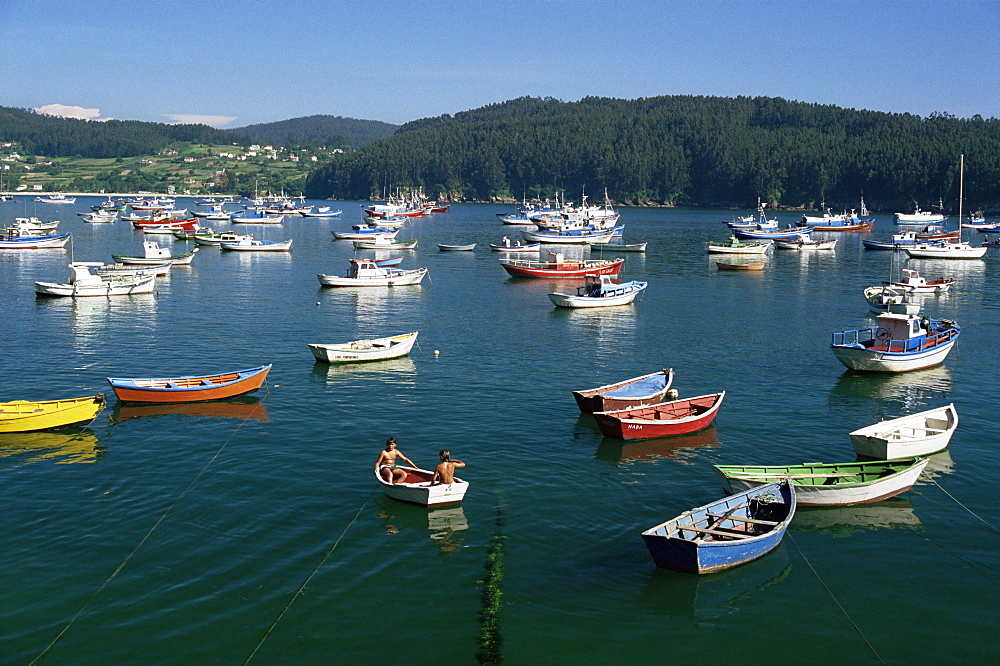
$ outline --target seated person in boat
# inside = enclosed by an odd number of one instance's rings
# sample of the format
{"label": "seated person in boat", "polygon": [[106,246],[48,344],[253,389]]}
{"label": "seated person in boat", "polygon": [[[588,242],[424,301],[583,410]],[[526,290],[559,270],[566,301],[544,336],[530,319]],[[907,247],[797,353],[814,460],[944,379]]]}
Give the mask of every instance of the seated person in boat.
{"label": "seated person in boat", "polygon": [[450,451],[446,449],[441,451],[439,455],[440,462],[436,467],[430,486],[437,483],[444,484],[451,484],[454,480],[454,469],[461,468],[466,466],[464,462],[457,460],[452,460],[450,456]]}
{"label": "seated person in boat", "polygon": [[397,444],[394,437],[389,437],[386,441],[385,447],[381,452],[375,464],[375,468],[383,479],[387,482],[391,484],[402,482],[407,477],[407,472],[397,465],[397,458],[401,459],[413,467],[417,467],[414,463],[397,449]]}

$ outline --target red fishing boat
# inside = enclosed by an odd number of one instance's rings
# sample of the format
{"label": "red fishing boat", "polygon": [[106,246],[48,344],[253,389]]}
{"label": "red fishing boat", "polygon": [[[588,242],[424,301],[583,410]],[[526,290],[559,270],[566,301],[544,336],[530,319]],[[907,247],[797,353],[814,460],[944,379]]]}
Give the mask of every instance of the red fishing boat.
{"label": "red fishing boat", "polygon": [[501,265],[510,275],[521,277],[552,278],[582,278],[588,275],[618,275],[625,260],[620,258],[601,260],[566,260],[561,253],[549,252],[550,261],[540,261],[504,258],[499,260]]}
{"label": "red fishing boat", "polygon": [[150,227],[158,227],[169,226],[173,228],[182,228],[188,230],[194,230],[199,224],[198,218],[194,217],[185,219],[172,219],[167,217],[157,216],[153,216],[153,219],[145,220],[132,220],[133,228],[140,229]]}
{"label": "red fishing boat", "polygon": [[259,390],[272,366],[268,364],[254,368],[204,376],[186,376],[166,378],[107,378],[119,400],[125,402],[162,403],[183,402],[197,402],[230,398]]}
{"label": "red fishing boat", "polygon": [[620,410],[593,413],[603,435],[621,440],[645,439],[692,433],[700,430],[711,424],[717,414],[725,395],[725,391],[719,393]]}

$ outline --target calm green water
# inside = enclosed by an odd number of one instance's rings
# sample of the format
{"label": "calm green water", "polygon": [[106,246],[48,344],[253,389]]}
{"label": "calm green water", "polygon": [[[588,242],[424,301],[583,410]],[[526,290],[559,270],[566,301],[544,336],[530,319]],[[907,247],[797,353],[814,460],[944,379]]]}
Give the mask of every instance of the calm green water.
{"label": "calm green water", "polygon": [[[72,207],[10,202],[0,205],[0,222],[28,214],[58,220],[74,235],[73,250],[0,252],[0,306],[6,350],[0,376],[0,400],[70,397],[110,391],[104,377],[197,374],[274,363],[266,391],[221,406],[111,407],[90,427],[68,433],[0,436],[3,592],[0,596],[0,661],[63,663],[240,663],[474,663],[477,654],[487,549],[494,535],[504,536],[500,652],[507,663],[637,663],[793,660],[815,662],[967,663],[997,660],[998,534],[968,511],[996,525],[998,450],[995,424],[1000,316],[997,250],[974,262],[908,261],[929,277],[956,275],[954,293],[927,298],[927,312],[959,321],[962,337],[942,368],[896,376],[850,377],[829,352],[830,333],[863,324],[869,315],[860,289],[890,277],[890,252],[864,252],[857,234],[843,234],[835,253],[776,252],[763,274],[720,273],[704,251],[704,241],[725,239],[733,211],[624,209],[627,242],[649,241],[647,255],[627,254],[625,277],[650,281],[641,304],[595,312],[555,311],[546,297],[553,282],[509,279],[487,244],[517,231],[495,221],[509,207],[469,204],[413,223],[399,237],[421,240],[402,265],[430,267],[423,286],[382,290],[319,289],[315,273],[343,272],[354,249],[330,235],[361,219],[357,202],[340,202],[344,219],[290,219],[280,227],[254,228],[267,239],[295,238],[290,255],[224,253],[203,247],[191,267],[176,267],[151,296],[111,300],[34,300],[33,280],[63,280],[67,262],[140,251],[142,236],[126,223],[87,225],[73,213],[101,200],[93,197]],[[854,460],[847,433],[868,423],[950,402],[957,405],[961,426],[922,483],[897,500],[859,508],[800,511],[783,546],[761,561],[717,575],[700,577],[656,570],[639,536],[643,529],[721,496],[711,465]],[[695,435],[630,444],[602,438],[591,416],[580,416],[570,392],[673,366],[681,396],[728,391],[715,426]],[[471,489],[461,507],[428,511],[387,500],[371,477],[372,464],[389,434],[416,463],[429,467],[442,447],[466,462]],[[359,367],[315,365],[306,343],[342,341],[419,330],[419,347],[406,359]],[[480,243],[474,253],[441,253],[435,243]],[[891,232],[890,216],[879,216],[875,236]]]}

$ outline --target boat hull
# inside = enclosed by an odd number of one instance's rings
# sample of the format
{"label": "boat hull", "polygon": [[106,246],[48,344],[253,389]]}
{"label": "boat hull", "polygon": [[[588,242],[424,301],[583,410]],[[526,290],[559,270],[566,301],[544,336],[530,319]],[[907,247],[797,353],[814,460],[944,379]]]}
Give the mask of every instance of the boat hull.
{"label": "boat hull", "polygon": [[155,284],[155,275],[147,275],[108,281],[83,284],[77,283],[61,283],[35,282],[36,297],[99,297],[126,296],[153,293]]}
{"label": "boat hull", "polygon": [[163,403],[178,402],[197,402],[222,399],[234,397],[258,390],[265,380],[272,366],[266,365],[260,367],[207,376],[187,376],[171,378],[107,378],[118,399],[123,402]]}
{"label": "boat hull", "polygon": [[403,482],[391,484],[382,479],[377,470],[374,474],[385,495],[395,500],[426,507],[437,507],[458,504],[462,501],[469,487],[469,483],[456,477],[451,484],[429,484],[434,475],[430,470],[401,466],[408,473]]}
{"label": "boat hull", "polygon": [[634,302],[636,298],[640,296],[646,287],[646,283],[642,282],[636,286],[628,287],[626,293],[595,297],[552,293],[548,294],[550,301],[557,307],[570,309],[608,307],[628,305]]}
{"label": "boat hull", "polygon": [[798,506],[850,506],[878,502],[899,495],[912,487],[928,463],[927,458],[914,458],[906,461],[834,464],[826,465],[803,465],[784,468],[776,467],[741,468],[732,466],[715,466],[716,474],[724,490],[730,493],[740,493],[773,482],[783,473],[787,473],[795,489]]}
{"label": "boat hull", "polygon": [[329,363],[354,363],[383,360],[397,358],[409,354],[417,338],[418,332],[413,332],[408,334],[371,340],[362,340],[341,344],[309,344],[310,349],[317,361]]}
{"label": "boat hull", "polygon": [[[648,439],[693,433],[709,426],[716,416],[725,396],[724,392],[638,408],[650,412],[648,417],[628,413],[636,410],[624,410],[593,413],[603,436],[624,440]],[[671,418],[657,417],[658,412],[669,409]]]}
{"label": "boat hull", "polygon": [[73,399],[49,401],[14,401],[0,404],[0,433],[30,432],[88,423],[93,421],[105,405],[105,394],[96,395]]}
{"label": "boat hull", "polygon": [[899,353],[873,350],[863,347],[831,345],[831,349],[838,360],[848,369],[867,372],[895,373],[912,371],[935,366],[943,363],[950,352],[955,342],[955,337],[947,342],[930,349],[913,352]]}
{"label": "boat hull", "polygon": [[946,449],[958,424],[958,415],[953,403],[947,406],[875,424],[853,431],[849,435],[856,452],[860,456],[885,460],[899,458],[930,455]]}
{"label": "boat hull", "polygon": [[500,264],[510,275],[518,277],[549,278],[582,278],[588,275],[618,275],[625,260],[622,259],[611,260],[568,261],[559,263],[501,259]]}
{"label": "boat hull", "polygon": [[574,391],[573,395],[581,412],[588,413],[626,409],[646,405],[662,403],[675,377],[672,369],[665,370],[584,391]]}
{"label": "boat hull", "polygon": [[[794,489],[786,482],[765,485],[686,512],[680,516],[643,532],[642,537],[656,566],[681,572],[705,574],[721,571],[748,563],[766,555],[778,546],[795,514],[796,496]],[[763,495],[777,501],[763,503]],[[742,522],[748,518],[753,522]]]}
{"label": "boat hull", "polygon": [[387,277],[356,278],[323,274],[318,274],[318,280],[322,286],[335,287],[379,287],[419,285],[427,273],[426,267],[409,271],[403,271],[396,275]]}

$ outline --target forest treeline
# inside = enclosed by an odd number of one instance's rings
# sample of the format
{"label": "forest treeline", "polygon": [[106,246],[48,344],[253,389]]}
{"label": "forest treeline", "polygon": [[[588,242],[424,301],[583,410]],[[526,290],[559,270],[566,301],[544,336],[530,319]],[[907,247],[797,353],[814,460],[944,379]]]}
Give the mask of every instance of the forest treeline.
{"label": "forest treeline", "polygon": [[288,146],[293,144],[310,145],[347,149],[362,147],[378,139],[392,135],[399,126],[383,122],[326,115],[313,115],[274,122],[250,125],[230,130],[248,137],[258,143]]}
{"label": "forest treeline", "polygon": [[936,209],[940,199],[949,211],[958,207],[959,154],[965,154],[965,210],[1000,207],[1000,120],[979,118],[961,119],[939,112],[928,117],[850,109],[761,97],[666,96],[631,100],[590,97],[571,103],[548,98],[520,98],[465,112],[414,121],[401,126],[394,135],[338,157],[314,171],[306,184],[307,197],[353,199],[379,198],[400,190],[419,188],[432,197],[456,200],[502,200],[550,197],[559,192],[577,199],[584,188],[593,200],[602,200],[605,189],[613,202],[636,204],[677,204],[754,207],[758,198],[775,205],[857,207],[862,194],[871,209]]}
{"label": "forest treeline", "polygon": [[49,157],[122,158],[156,154],[174,142],[186,142],[208,144],[249,144],[247,136],[198,124],[167,124],[138,121],[107,120],[99,122],[42,115],[26,109],[0,107],[0,140],[17,143],[24,155],[41,155]]}

